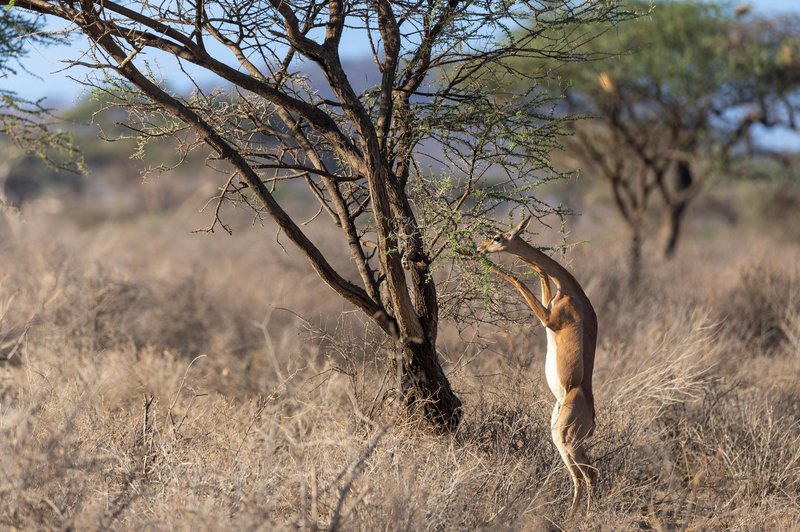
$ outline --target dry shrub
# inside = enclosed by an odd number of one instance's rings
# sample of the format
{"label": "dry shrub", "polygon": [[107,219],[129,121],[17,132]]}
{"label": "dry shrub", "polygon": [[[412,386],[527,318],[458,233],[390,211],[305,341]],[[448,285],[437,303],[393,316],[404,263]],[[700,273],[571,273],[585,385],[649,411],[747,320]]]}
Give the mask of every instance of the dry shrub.
{"label": "dry shrub", "polygon": [[[423,527],[454,528],[482,526],[529,509],[542,490],[541,479],[530,474],[523,456],[516,453],[486,453],[470,437],[443,438],[420,431],[414,421],[379,427],[365,426],[347,402],[347,380],[338,373],[313,388],[303,384],[324,368],[309,368],[278,387],[273,396],[242,401],[204,392],[212,385],[202,358],[189,367],[184,361],[144,350],[135,362],[125,353],[107,352],[92,365],[68,362],[59,388],[49,387],[59,371],[36,363],[31,395],[13,400],[0,425],[0,434],[8,444],[0,458],[5,480],[0,521],[4,526],[55,528],[126,528],[153,527],[174,529],[265,526],[326,528],[337,523],[348,529]],[[151,375],[149,382],[135,378],[146,371]],[[550,477],[557,477],[555,466],[550,468]],[[551,488],[561,483],[550,479]],[[549,505],[543,498],[536,504]]]}
{"label": "dry shrub", "polygon": [[773,355],[787,347],[791,341],[787,333],[794,334],[786,329],[787,319],[800,312],[800,274],[780,269],[764,260],[742,270],[738,285],[733,288],[717,302],[717,312],[724,322],[729,335],[742,342],[744,349],[755,355]]}
{"label": "dry shrub", "polygon": [[[665,325],[655,320],[642,324],[638,334],[631,336],[628,342],[612,345],[598,353],[598,360],[606,361],[597,368],[595,380],[598,412],[598,426],[592,446],[600,474],[598,512],[613,527],[639,527],[649,512],[648,506],[658,499],[659,505],[655,512],[661,516],[666,505],[672,510],[673,499],[680,491],[673,476],[681,458],[674,445],[674,420],[670,418],[676,408],[699,400],[711,381],[718,333],[713,327],[703,325],[702,315],[675,313],[676,320]],[[677,516],[672,516],[673,524],[678,525]]]}
{"label": "dry shrub", "polygon": [[207,299],[197,300],[197,283],[192,279],[184,279],[166,287],[116,278],[99,266],[91,275],[67,280],[73,292],[50,305],[52,314],[39,316],[41,321],[52,321],[52,325],[65,329],[68,333],[68,338],[80,348],[91,350],[118,349],[129,345],[137,349],[150,345],[156,345],[183,351],[189,356],[195,356],[208,348],[208,332],[209,319],[216,319]]}
{"label": "dry shrub", "polygon": [[[30,338],[36,341],[72,346],[81,351],[117,350],[130,348],[134,351],[150,346],[176,351],[190,358],[202,353],[221,351],[235,355],[242,355],[261,345],[261,333],[255,324],[244,319],[240,313],[234,312],[228,301],[212,298],[206,290],[207,275],[201,267],[166,280],[122,274],[97,262],[85,261],[57,246],[36,250],[13,249],[16,262],[14,271],[6,280],[6,284],[15,286],[19,309],[12,309],[7,321],[12,324],[0,338],[10,337],[23,330],[31,330]],[[41,281],[39,286],[33,286],[37,279]]]}
{"label": "dry shrub", "polygon": [[[797,398],[786,395],[777,390],[758,390],[753,388],[737,387],[730,390],[711,389],[706,400],[713,405],[704,417],[697,416],[689,430],[693,433],[686,443],[694,443],[698,448],[698,453],[717,463],[710,465],[705,474],[708,487],[725,494],[740,505],[742,501],[758,504],[775,496],[780,497],[800,495],[800,421]],[[718,442],[714,447],[709,442]]]}
{"label": "dry shrub", "polygon": [[749,211],[754,223],[758,225],[760,229],[768,234],[777,241],[793,243],[800,240],[800,187],[795,181],[776,184],[753,184],[743,187],[743,196],[740,200],[744,205],[744,209]]}

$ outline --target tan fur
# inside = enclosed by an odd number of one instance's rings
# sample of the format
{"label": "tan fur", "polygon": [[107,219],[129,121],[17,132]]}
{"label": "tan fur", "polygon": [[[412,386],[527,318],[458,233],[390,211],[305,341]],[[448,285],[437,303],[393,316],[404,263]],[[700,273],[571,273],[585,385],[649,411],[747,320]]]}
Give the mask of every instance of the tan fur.
{"label": "tan fur", "polygon": [[[552,332],[553,346],[548,349],[555,349],[555,364],[559,389],[553,389],[557,400],[551,420],[552,438],[573,480],[574,490],[570,514],[574,514],[580,504],[584,483],[590,495],[597,470],[591,465],[585,450],[585,440],[593,434],[595,423],[592,377],[597,336],[597,321],[595,311],[580,285],[570,273],[552,258],[530,245],[519,237],[531,219],[527,218],[506,233],[502,233],[480,244],[477,249],[482,253],[506,252],[517,256],[539,275],[541,287],[541,303],[519,279],[500,270],[494,270],[518,289],[539,321]],[[552,295],[550,280],[555,285],[556,293]],[[552,389],[555,384],[548,382]]]}

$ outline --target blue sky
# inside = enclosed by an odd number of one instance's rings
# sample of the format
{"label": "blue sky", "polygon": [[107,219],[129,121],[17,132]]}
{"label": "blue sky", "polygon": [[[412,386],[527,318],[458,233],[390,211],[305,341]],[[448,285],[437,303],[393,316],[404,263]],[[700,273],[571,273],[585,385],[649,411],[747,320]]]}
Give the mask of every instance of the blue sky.
{"label": "blue sky", "polygon": [[[76,38],[70,45],[66,45],[46,47],[32,46],[24,62],[26,68],[30,73],[20,71],[16,74],[0,78],[0,88],[11,90],[30,99],[47,98],[54,105],[70,105],[85,95],[83,86],[69,77],[80,78],[85,75],[85,69],[82,73],[76,67],[64,72],[64,65],[61,60],[67,58],[77,58],[85,43]],[[749,4],[761,13],[800,12],[800,0],[750,0]],[[359,39],[346,39],[342,40],[342,53],[344,58],[352,58],[360,56],[365,52],[363,44]]]}

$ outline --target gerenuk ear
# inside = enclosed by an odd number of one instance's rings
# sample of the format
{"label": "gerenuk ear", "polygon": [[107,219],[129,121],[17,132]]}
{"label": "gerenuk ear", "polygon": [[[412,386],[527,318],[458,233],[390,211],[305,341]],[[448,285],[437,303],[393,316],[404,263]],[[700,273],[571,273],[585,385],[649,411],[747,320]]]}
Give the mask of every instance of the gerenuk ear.
{"label": "gerenuk ear", "polygon": [[531,216],[527,217],[520,222],[509,232],[512,239],[517,236],[526,230],[531,220]]}

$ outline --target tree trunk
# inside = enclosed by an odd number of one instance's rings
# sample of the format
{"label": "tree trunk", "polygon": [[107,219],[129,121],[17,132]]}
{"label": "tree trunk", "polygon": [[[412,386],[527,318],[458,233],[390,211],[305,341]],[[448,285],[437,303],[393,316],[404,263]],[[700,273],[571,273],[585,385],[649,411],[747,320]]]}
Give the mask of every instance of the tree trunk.
{"label": "tree trunk", "polygon": [[438,303],[435,283],[431,276],[428,259],[420,233],[417,227],[413,211],[405,196],[399,195],[395,189],[392,199],[396,216],[404,221],[403,230],[408,237],[404,252],[404,266],[409,272],[408,280],[414,314],[418,317],[419,328],[417,337],[404,339],[402,359],[402,378],[400,384],[401,392],[409,409],[414,412],[420,407],[424,416],[440,431],[454,431],[458,426],[462,415],[461,402],[454,392],[440,364],[436,348],[438,332]]}
{"label": "tree trunk", "polygon": [[681,232],[682,224],[687,205],[687,201],[681,201],[674,205],[667,207],[661,226],[661,231],[663,245],[662,250],[662,256],[665,260],[669,260],[674,257]]}
{"label": "tree trunk", "polygon": [[401,392],[406,400],[407,405],[411,410],[421,406],[424,416],[440,430],[445,431],[452,431],[457,428],[462,416],[461,402],[452,389],[448,380],[439,362],[435,346],[426,340],[420,342],[408,341],[403,349]]}
{"label": "tree trunk", "polygon": [[662,250],[662,257],[668,260],[674,257],[681,232],[683,219],[691,197],[690,193],[694,182],[692,170],[688,162],[684,161],[678,161],[674,175],[675,180],[673,188],[672,200],[668,202],[662,223],[661,232],[663,245]]}
{"label": "tree trunk", "polygon": [[11,164],[4,163],[0,165],[0,240],[4,240],[3,235],[11,235],[16,237],[19,233],[20,227],[19,213],[14,205],[9,202],[6,196],[5,189],[6,182],[11,170]]}
{"label": "tree trunk", "polygon": [[[367,150],[370,155],[368,180],[375,216],[376,227],[388,298],[403,349],[401,392],[412,410],[421,405],[425,417],[440,431],[456,430],[461,417],[461,403],[453,391],[440,365],[435,347],[438,321],[438,307],[434,282],[430,277],[428,262],[410,204],[391,171],[383,161],[374,135],[366,135],[372,140]],[[407,241],[402,250],[396,233],[407,235]],[[406,277],[406,269],[410,270],[410,275]]]}
{"label": "tree trunk", "polygon": [[10,174],[11,170],[11,165],[8,162],[0,164],[0,200],[7,204],[8,200],[6,194],[5,187],[7,179]]}
{"label": "tree trunk", "polygon": [[631,237],[629,244],[629,285],[633,288],[638,287],[641,278],[642,264],[642,237],[640,228],[635,226],[630,229],[632,230]]}

